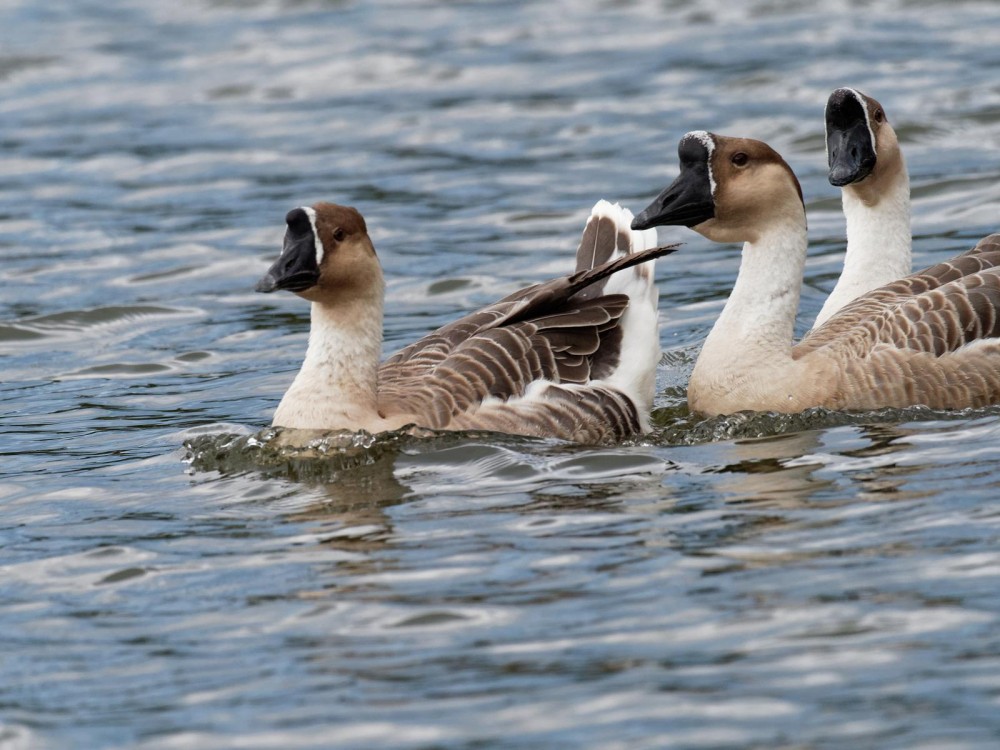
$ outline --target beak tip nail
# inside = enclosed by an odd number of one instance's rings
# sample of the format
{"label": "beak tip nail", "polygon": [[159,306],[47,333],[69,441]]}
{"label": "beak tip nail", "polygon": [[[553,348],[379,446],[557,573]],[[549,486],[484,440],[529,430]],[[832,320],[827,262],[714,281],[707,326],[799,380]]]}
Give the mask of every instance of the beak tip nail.
{"label": "beak tip nail", "polygon": [[258,281],[254,288],[254,291],[260,293],[271,293],[277,288],[276,281],[272,274],[268,273]]}

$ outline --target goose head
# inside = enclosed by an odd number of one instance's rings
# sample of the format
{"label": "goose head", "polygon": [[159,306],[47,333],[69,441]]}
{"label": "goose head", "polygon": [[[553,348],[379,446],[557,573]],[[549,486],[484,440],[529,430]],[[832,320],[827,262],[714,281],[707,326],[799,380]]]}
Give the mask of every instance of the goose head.
{"label": "goose head", "polygon": [[882,105],[874,99],[854,89],[840,88],[831,93],[825,111],[827,152],[829,169],[828,182],[837,187],[853,186],[857,192],[871,193],[872,197],[877,196],[883,186],[879,184],[903,168],[902,157],[895,131],[889,123]]}
{"label": "goose head", "polygon": [[281,254],[255,287],[258,292],[268,293],[278,290],[289,290],[310,301],[335,301],[339,298],[358,296],[380,287],[381,271],[363,216],[353,208],[330,203],[318,203],[311,207],[297,207],[288,212],[285,219],[287,226]]}
{"label": "goose head", "polygon": [[692,131],[683,136],[678,147],[680,174],[632,223],[632,229],[644,229],[655,226],[678,225],[686,226],[716,242],[752,242],[772,224],[793,221],[804,225],[805,219],[801,189],[796,177],[782,157],[767,144],[753,139],[727,137],[701,131]]}

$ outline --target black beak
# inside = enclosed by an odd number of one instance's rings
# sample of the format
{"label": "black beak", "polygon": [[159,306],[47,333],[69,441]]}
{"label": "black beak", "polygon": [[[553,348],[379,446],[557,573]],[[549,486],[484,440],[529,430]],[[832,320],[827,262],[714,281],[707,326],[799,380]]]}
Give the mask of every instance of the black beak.
{"label": "black beak", "polygon": [[652,203],[636,216],[631,225],[633,229],[641,230],[657,226],[678,225],[692,227],[714,217],[714,204],[707,162],[682,166],[681,172],[672,184],[660,193]]}
{"label": "black beak", "polygon": [[278,289],[278,283],[276,278],[272,273],[270,269],[257,283],[254,288],[255,291],[261,293],[269,293]]}
{"label": "black beak", "polygon": [[831,184],[838,187],[861,181],[871,173],[876,163],[876,156],[867,124],[863,121],[843,130],[831,130],[828,136],[829,172],[828,179]]}
{"label": "black beak", "polygon": [[295,292],[302,292],[315,285],[319,279],[319,272],[315,239],[311,223],[305,212],[301,208],[290,211],[286,218],[288,226],[284,239],[282,253],[266,273],[255,286],[255,291],[265,293],[283,289]]}
{"label": "black beak", "polygon": [[861,181],[871,173],[876,163],[875,145],[869,128],[863,103],[849,90],[839,89],[830,96],[826,111],[827,146],[829,166],[829,182],[833,185],[839,187]]}

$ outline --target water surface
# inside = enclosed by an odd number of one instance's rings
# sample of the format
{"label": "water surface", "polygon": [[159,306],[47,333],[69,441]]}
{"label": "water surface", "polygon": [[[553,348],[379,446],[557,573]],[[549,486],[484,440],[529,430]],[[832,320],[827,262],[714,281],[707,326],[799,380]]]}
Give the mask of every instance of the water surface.
{"label": "water surface", "polygon": [[[993,3],[926,0],[716,2],[358,2],[191,0],[52,3],[0,0],[0,395],[0,748],[253,747],[994,748],[1000,740],[1000,516],[996,506],[1000,429],[996,410],[949,415],[913,410],[853,418],[819,413],[784,419],[739,416],[703,424],[685,413],[682,386],[735,277],[739,248],[713,246],[685,229],[659,235],[688,245],[658,265],[664,351],[654,435],[627,445],[594,449],[491,435],[380,438],[313,461],[294,456],[265,462],[249,437],[263,428],[304,353],[309,311],[299,299],[250,291],[278,250],[287,209],[323,199],[356,205],[366,216],[387,275],[386,352],[500,295],[568,268],[585,216],[600,197],[639,209],[676,174],[675,142],[691,128],[765,139],[787,157],[803,183],[812,239],[799,331],[815,317],[840,268],[844,229],[837,192],[825,182],[821,110],[831,89],[851,84],[879,98],[899,133],[912,175],[916,265],[942,260],[997,228],[1000,200],[1000,9]],[[213,447],[195,461],[184,441]]]}

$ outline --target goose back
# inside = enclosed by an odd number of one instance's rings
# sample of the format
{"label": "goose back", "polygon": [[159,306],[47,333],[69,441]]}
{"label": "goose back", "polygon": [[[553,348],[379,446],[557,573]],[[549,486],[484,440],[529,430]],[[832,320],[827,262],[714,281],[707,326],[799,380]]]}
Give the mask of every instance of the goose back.
{"label": "goose back", "polygon": [[851,304],[792,351],[795,359],[825,361],[839,373],[838,384],[823,404],[832,408],[863,409],[920,404],[935,408],[959,408],[976,407],[1000,402],[1000,248],[1000,235],[989,235],[968,252],[885,286]]}
{"label": "goose back", "polygon": [[[380,365],[378,377],[379,412],[387,419],[406,414],[421,425],[439,429],[487,429],[520,434],[563,437],[582,442],[620,439],[643,430],[648,410],[636,402],[652,401],[652,393],[633,399],[609,382],[630,353],[624,350],[628,305],[651,304],[655,331],[655,290],[648,261],[674,251],[679,246],[651,247],[655,233],[631,232],[629,212],[607,216],[595,208],[577,251],[577,270],[572,274],[520,290],[498,302],[447,325],[393,355]],[[619,273],[642,277],[647,298],[635,300],[625,293],[605,293],[608,279]],[[658,351],[658,333],[651,338]]]}
{"label": "goose back", "polygon": [[[920,326],[931,339],[954,337],[947,331],[956,324],[955,314],[946,311],[964,308],[962,279],[983,273],[991,277],[1000,271],[1000,234],[992,234],[982,239],[971,249],[949,260],[935,264],[921,271],[889,283],[851,302],[820,327],[809,332],[793,349],[793,358],[797,359],[818,349],[843,341],[845,334],[872,330],[877,320],[883,336],[892,337],[900,345],[905,345],[914,320],[921,318],[911,305],[905,312],[899,308],[927,294],[919,304],[932,313]],[[958,281],[943,296],[929,294]],[[983,315],[989,316],[990,310],[981,308]],[[894,317],[897,310],[901,317]]]}

